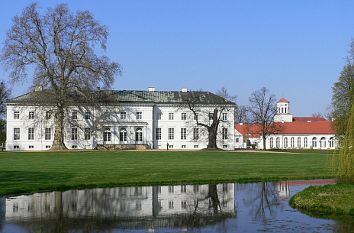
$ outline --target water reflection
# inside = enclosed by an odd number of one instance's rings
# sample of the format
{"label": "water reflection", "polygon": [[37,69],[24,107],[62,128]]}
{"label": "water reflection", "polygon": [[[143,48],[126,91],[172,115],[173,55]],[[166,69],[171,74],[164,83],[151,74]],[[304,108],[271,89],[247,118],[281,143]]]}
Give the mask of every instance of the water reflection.
{"label": "water reflection", "polygon": [[314,218],[301,213],[291,208],[287,203],[290,197],[307,186],[334,183],[334,180],[315,180],[313,181],[294,181],[239,184],[226,184],[184,185],[132,187],[105,188],[81,190],[72,190],[64,192],[51,192],[5,198],[0,198],[0,232],[145,232],[149,231],[162,232],[255,232],[259,231],[274,232],[349,232],[353,230],[353,219],[343,219],[338,221]]}

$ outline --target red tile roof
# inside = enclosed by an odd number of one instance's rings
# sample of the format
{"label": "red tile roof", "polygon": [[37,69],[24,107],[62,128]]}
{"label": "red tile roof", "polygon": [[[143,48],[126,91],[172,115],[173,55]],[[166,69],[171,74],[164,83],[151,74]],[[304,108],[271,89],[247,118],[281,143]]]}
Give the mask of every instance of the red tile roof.
{"label": "red tile roof", "polygon": [[[335,131],[332,125],[332,122],[327,120],[320,120],[316,121],[309,121],[311,122],[303,121],[299,121],[279,123],[274,123],[277,130],[274,134],[335,134]],[[259,137],[261,133],[261,126],[258,124],[244,124],[242,125],[238,124],[234,127],[240,134],[245,135],[252,137]]]}
{"label": "red tile roof", "polygon": [[287,99],[283,98],[282,98],[277,102],[280,103],[289,103],[289,101]]}
{"label": "red tile roof", "polygon": [[293,121],[309,121],[313,122],[318,121],[326,121],[326,119],[321,117],[293,117]]}

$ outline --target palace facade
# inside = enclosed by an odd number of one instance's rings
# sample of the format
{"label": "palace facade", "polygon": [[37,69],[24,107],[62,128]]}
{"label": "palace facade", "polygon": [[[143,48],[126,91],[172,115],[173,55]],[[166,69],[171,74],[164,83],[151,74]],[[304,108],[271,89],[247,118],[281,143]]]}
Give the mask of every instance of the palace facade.
{"label": "palace facade", "polygon": [[[66,111],[64,139],[66,146],[70,149],[93,149],[97,148],[116,149],[168,149],[202,149],[207,147],[208,139],[206,128],[196,124],[196,117],[200,123],[210,125],[212,121],[212,116],[214,109],[218,109],[220,123],[217,141],[218,147],[227,150],[234,150],[234,113],[236,105],[215,94],[209,92],[181,90],[182,91],[157,91],[153,88],[149,88],[148,91],[119,90],[98,90],[93,92],[87,97],[73,93],[67,101],[68,107]],[[39,88],[34,91],[7,101],[7,133],[6,150],[47,150],[52,147],[55,129],[54,118],[56,109],[54,97],[49,92]],[[190,97],[196,114],[191,111],[186,102]]]}

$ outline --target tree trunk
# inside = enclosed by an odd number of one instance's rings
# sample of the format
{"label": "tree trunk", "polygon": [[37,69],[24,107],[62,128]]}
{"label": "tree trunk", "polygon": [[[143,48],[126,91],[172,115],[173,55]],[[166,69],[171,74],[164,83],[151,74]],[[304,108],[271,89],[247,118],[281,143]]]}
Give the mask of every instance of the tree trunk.
{"label": "tree trunk", "polygon": [[218,149],[217,144],[217,134],[214,128],[215,127],[210,127],[208,130],[208,142],[207,149]]}
{"label": "tree trunk", "polygon": [[266,136],[264,135],[262,136],[263,142],[263,150],[267,150],[266,145]]}
{"label": "tree trunk", "polygon": [[59,106],[57,111],[55,115],[55,128],[53,144],[51,148],[51,150],[66,150],[67,148],[64,142],[64,108]]}

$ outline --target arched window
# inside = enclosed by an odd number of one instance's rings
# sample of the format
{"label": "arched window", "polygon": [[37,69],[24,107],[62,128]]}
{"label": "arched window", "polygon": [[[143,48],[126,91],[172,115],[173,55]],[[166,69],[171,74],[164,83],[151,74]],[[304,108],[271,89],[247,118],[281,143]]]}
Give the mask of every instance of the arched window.
{"label": "arched window", "polygon": [[304,137],[304,146],[303,144],[304,148],[306,148],[308,147],[308,138],[306,137]]}
{"label": "arched window", "polygon": [[284,139],[284,148],[287,148],[288,146],[288,138],[286,136]]}
{"label": "arched window", "polygon": [[322,137],[320,140],[320,146],[321,148],[325,148],[326,146],[326,141],[325,137]]}
{"label": "arched window", "polygon": [[334,147],[334,139],[332,136],[329,140],[329,147],[332,148]]}
{"label": "arched window", "polygon": [[277,137],[276,140],[276,148],[280,148],[280,137]]}
{"label": "arched window", "polygon": [[126,128],[121,128],[119,134],[120,143],[121,142],[126,142],[127,140],[127,132]]}
{"label": "arched window", "polygon": [[301,148],[301,137],[298,137],[297,140],[297,147],[300,148]]}
{"label": "arched window", "polygon": [[135,137],[135,141],[138,142],[142,142],[143,140],[143,135],[142,128],[136,128]]}
{"label": "arched window", "polygon": [[273,137],[271,137],[270,140],[270,148],[273,148],[274,144],[273,146]]}
{"label": "arched window", "polygon": [[104,129],[103,138],[104,142],[110,142],[111,140],[111,129],[110,128],[106,128]]}
{"label": "arched window", "polygon": [[315,148],[317,147],[317,139],[318,138],[314,137],[312,139],[312,147]]}
{"label": "arched window", "polygon": [[291,148],[294,148],[295,147],[294,143],[295,145],[294,138],[295,137],[291,137]]}

